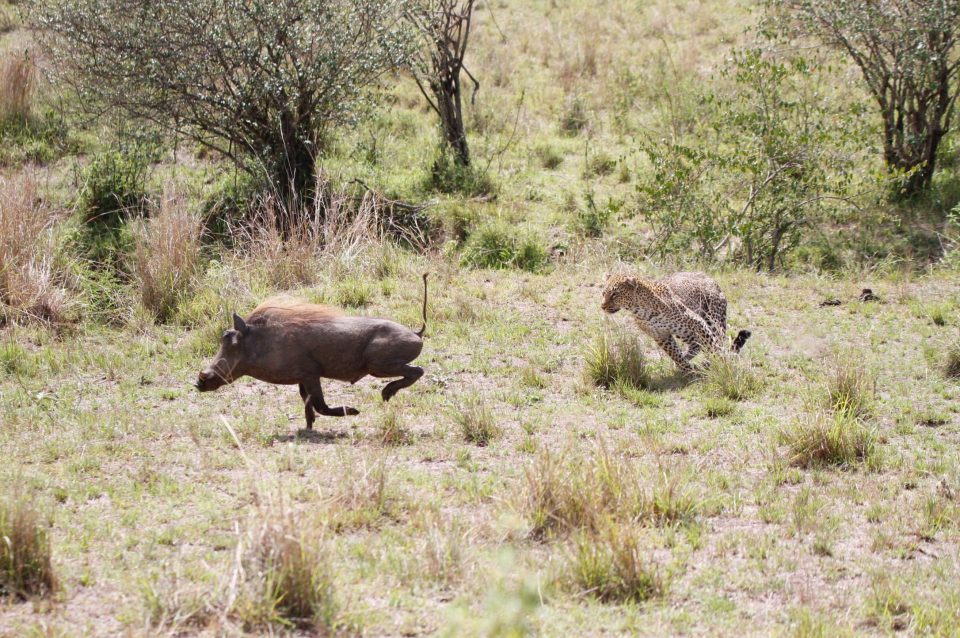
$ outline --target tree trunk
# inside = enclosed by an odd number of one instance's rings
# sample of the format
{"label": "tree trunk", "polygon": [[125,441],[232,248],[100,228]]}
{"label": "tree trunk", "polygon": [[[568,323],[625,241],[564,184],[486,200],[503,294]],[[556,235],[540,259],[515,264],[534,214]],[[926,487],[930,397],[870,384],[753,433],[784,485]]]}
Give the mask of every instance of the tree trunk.
{"label": "tree trunk", "polygon": [[273,160],[273,168],[271,178],[278,201],[277,221],[279,229],[285,238],[289,237],[291,231],[300,219],[311,214],[316,204],[316,181],[317,177],[315,145],[311,142],[311,132],[284,126],[285,131],[283,142],[274,147],[280,149],[280,153]]}
{"label": "tree trunk", "polygon": [[461,166],[470,166],[470,157],[462,112],[461,88],[459,74],[432,84],[433,91],[436,98],[445,142],[453,152],[456,162]]}

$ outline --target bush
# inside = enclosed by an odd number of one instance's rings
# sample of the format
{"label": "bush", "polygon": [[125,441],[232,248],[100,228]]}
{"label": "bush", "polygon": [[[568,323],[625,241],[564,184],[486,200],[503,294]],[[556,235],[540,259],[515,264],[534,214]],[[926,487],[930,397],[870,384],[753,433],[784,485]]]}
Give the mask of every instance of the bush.
{"label": "bush", "polygon": [[129,214],[141,212],[146,200],[146,183],[149,161],[146,151],[138,146],[133,148],[111,151],[95,156],[86,170],[79,196],[79,206],[84,224],[115,231]]}
{"label": "bush", "polygon": [[151,218],[138,224],[134,230],[133,273],[139,290],[142,305],[156,319],[162,322],[168,321],[175,313],[180,303],[190,291],[199,270],[202,227],[199,216],[188,210],[185,199],[180,197],[169,184]]}
{"label": "bush", "polygon": [[447,194],[457,194],[469,197],[478,197],[488,195],[494,192],[495,187],[487,172],[478,170],[475,166],[471,165],[464,166],[457,162],[451,152],[442,150],[433,162],[426,186],[430,190]]}
{"label": "bush", "polygon": [[620,209],[621,205],[617,200],[611,199],[601,206],[597,202],[593,193],[589,191],[584,194],[584,204],[578,208],[574,224],[574,229],[577,234],[588,237],[601,237],[610,220]]}
{"label": "bush", "polygon": [[56,591],[58,584],[52,566],[50,541],[47,529],[40,521],[40,516],[23,497],[15,496],[0,502],[0,597],[4,596],[25,599],[35,596],[46,596]]}
{"label": "bush", "polygon": [[533,272],[540,270],[548,263],[547,249],[531,236],[518,236],[516,229],[502,223],[492,223],[479,228],[470,235],[464,247],[461,260],[464,265],[476,268],[488,268],[499,269],[512,267]]}
{"label": "bush", "polygon": [[456,414],[456,419],[461,429],[462,434],[465,441],[482,447],[488,445],[494,440],[500,437],[503,431],[501,427],[496,422],[493,414],[478,395],[471,395],[464,398],[460,405]]}
{"label": "bush", "polygon": [[26,176],[16,180],[0,180],[0,320],[9,319],[31,318],[54,322],[65,321],[70,297],[63,284],[67,274],[56,270],[55,247],[52,232],[56,216],[39,196],[36,183],[31,177]]}
{"label": "bush", "polygon": [[782,432],[782,437],[788,448],[788,461],[793,465],[806,468],[831,466],[848,467],[857,463],[866,463],[875,468],[879,462],[876,435],[849,412],[838,411],[834,413],[818,412],[797,421],[789,428]]}
{"label": "bush", "polygon": [[564,154],[562,150],[550,144],[541,144],[535,148],[534,153],[541,167],[547,170],[553,170],[559,167],[564,162]]}
{"label": "bush", "polygon": [[605,332],[597,337],[592,345],[587,348],[585,362],[585,377],[590,384],[608,389],[621,385],[625,385],[638,389],[650,389],[650,380],[644,356],[637,340],[626,333],[612,334]]}

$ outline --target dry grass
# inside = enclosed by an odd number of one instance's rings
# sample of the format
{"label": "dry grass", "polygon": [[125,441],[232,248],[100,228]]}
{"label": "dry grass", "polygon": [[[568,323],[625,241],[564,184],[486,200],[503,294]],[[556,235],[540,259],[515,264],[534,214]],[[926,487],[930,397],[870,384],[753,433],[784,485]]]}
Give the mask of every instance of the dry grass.
{"label": "dry grass", "polygon": [[598,534],[581,535],[575,540],[567,558],[565,569],[561,582],[582,595],[588,595],[606,603],[641,602],[664,595],[666,588],[665,580],[658,567],[649,560],[649,550],[641,545],[641,531],[628,526],[611,524]]}
{"label": "dry grass", "polygon": [[384,415],[378,424],[377,431],[377,437],[382,445],[389,446],[407,445],[413,442],[413,437],[408,427],[404,424],[400,409],[392,405],[388,405],[385,409]]}
{"label": "dry grass", "polygon": [[757,393],[761,387],[760,380],[750,367],[749,361],[742,356],[730,353],[714,353],[709,356],[704,374],[704,385],[717,397],[734,401],[741,401]]}
{"label": "dry grass", "polygon": [[183,299],[190,293],[200,267],[202,224],[199,216],[189,210],[186,199],[178,194],[172,184],[167,184],[159,203],[149,219],[139,225],[134,232],[133,271],[143,307],[159,321],[166,322],[172,318]]}
{"label": "dry grass", "polygon": [[587,455],[564,454],[562,460],[556,452],[544,449],[526,469],[526,496],[525,509],[531,524],[531,537],[542,539],[578,530],[599,534],[611,520],[640,522],[659,526],[690,522],[696,515],[698,507],[696,498],[687,488],[680,475],[662,471],[651,480],[640,475],[637,467],[621,456],[613,454],[601,443]]}
{"label": "dry grass", "polygon": [[956,340],[946,348],[943,365],[943,372],[944,376],[950,379],[960,378],[960,340]]}
{"label": "dry grass", "polygon": [[875,468],[879,462],[877,435],[851,413],[842,410],[834,412],[816,412],[796,421],[781,433],[783,439],[788,446],[788,461],[795,466],[811,468],[828,466],[847,467],[862,463]]}
{"label": "dry grass", "polygon": [[[32,106],[36,88],[36,67],[28,51],[7,53],[0,63],[0,124],[8,122],[26,122],[32,114]],[[0,8],[0,23],[2,23],[2,8]]]}
{"label": "dry grass", "polygon": [[64,275],[56,269],[53,227],[57,217],[41,198],[36,180],[27,174],[15,179],[0,178],[0,319],[15,319],[29,318],[56,323],[66,320],[69,298],[65,288],[61,285]]}
{"label": "dry grass", "polygon": [[828,408],[836,412],[843,412],[854,418],[863,418],[871,415],[876,399],[876,380],[871,371],[851,355],[846,359],[838,358],[828,375],[825,384],[825,401]]}
{"label": "dry grass", "polygon": [[589,384],[609,389],[619,385],[631,386],[638,389],[648,388],[650,381],[645,359],[637,339],[623,331],[613,334],[605,332],[597,337],[592,345],[587,348],[585,362],[585,378]]}
{"label": "dry grass", "polygon": [[52,565],[50,541],[46,525],[42,523],[39,515],[27,501],[18,495],[0,502],[0,597],[7,596],[22,599],[38,596],[46,596],[57,590],[58,585]]}
{"label": "dry grass", "polygon": [[321,176],[316,186],[320,202],[316,207],[286,206],[274,197],[265,197],[255,206],[249,219],[231,229],[233,240],[251,259],[261,265],[272,286],[281,290],[314,284],[321,270],[321,262],[326,259],[335,259],[356,268],[361,258],[382,243],[381,227],[384,211],[378,198],[370,193],[357,200],[344,189],[334,187]]}
{"label": "dry grass", "polygon": [[228,616],[240,620],[245,630],[268,629],[273,625],[292,626],[329,634],[335,627],[338,611],[333,582],[325,550],[324,528],[315,521],[278,508],[267,508],[252,519],[245,534],[238,539],[237,558],[226,594],[225,608]]}
{"label": "dry grass", "polygon": [[482,447],[486,446],[502,435],[503,429],[496,421],[494,415],[489,408],[478,395],[472,394],[463,398],[455,414],[456,421],[460,427],[463,438],[466,442]]}

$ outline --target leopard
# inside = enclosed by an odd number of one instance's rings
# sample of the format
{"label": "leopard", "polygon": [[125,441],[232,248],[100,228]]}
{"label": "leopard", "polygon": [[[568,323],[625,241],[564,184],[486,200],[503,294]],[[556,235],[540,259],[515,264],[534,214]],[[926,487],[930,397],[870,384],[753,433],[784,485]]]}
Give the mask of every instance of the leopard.
{"label": "leopard", "polygon": [[[603,311],[611,315],[624,308],[631,313],[640,330],[649,335],[683,372],[693,372],[691,361],[704,349],[721,351],[729,347],[738,354],[751,334],[749,330],[741,330],[730,345],[726,335],[727,324],[726,320],[727,302],[718,284],[703,272],[677,272],[657,280],[626,274],[615,274],[608,277],[604,288],[601,306]],[[682,351],[677,341],[678,337],[687,345],[686,351]]]}

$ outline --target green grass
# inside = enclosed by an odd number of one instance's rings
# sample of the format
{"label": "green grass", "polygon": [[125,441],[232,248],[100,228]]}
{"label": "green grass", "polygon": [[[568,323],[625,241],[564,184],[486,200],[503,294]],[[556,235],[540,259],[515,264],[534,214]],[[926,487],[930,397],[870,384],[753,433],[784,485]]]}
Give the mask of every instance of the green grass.
{"label": "green grass", "polygon": [[[22,315],[0,306],[0,482],[20,486],[36,525],[35,564],[52,566],[56,595],[22,604],[5,597],[0,615],[0,635],[857,635],[864,633],[952,634],[960,617],[956,308],[960,305],[956,254],[931,267],[905,235],[852,222],[805,247],[810,256],[773,275],[702,263],[684,246],[671,259],[654,259],[636,185],[654,174],[637,144],[645,136],[690,143],[703,107],[694,88],[720,86],[720,67],[732,43],[749,42],[756,6],[735,1],[613,3],[602,11],[584,0],[478,4],[467,68],[482,82],[475,103],[464,96],[475,173],[435,174],[437,124],[411,81],[387,78],[387,96],[371,118],[325,138],[322,169],[335,185],[358,179],[394,202],[388,212],[421,222],[430,243],[381,243],[378,232],[329,238],[316,224],[284,242],[270,225],[237,225],[253,189],[221,158],[182,142],[160,147],[141,187],[155,201],[170,177],[181,186],[189,211],[211,210],[212,200],[224,200],[218,240],[205,235],[199,266],[160,325],[140,310],[143,288],[127,259],[108,267],[81,258],[77,220],[67,221],[88,176],[107,184],[120,178],[91,160],[114,151],[112,124],[43,118],[45,97],[34,103],[35,126],[57,126],[28,136],[4,133],[0,162],[12,179],[34,169],[46,219],[56,220],[47,267],[70,298],[70,320],[13,325]],[[338,306],[347,314],[386,318],[419,327],[419,273],[430,272],[428,325],[417,382],[383,405],[379,391],[389,380],[323,381],[326,403],[359,408],[354,418],[319,418],[312,433],[302,432],[303,408],[295,388],[243,379],[207,395],[188,385],[214,351],[234,309],[243,314],[272,294],[290,294]],[[599,308],[604,274],[625,267],[655,277],[675,270],[707,269],[729,298],[729,326],[754,332],[741,357],[721,358],[700,376],[685,377],[625,313],[607,317]],[[82,253],[131,257],[131,228]],[[848,75],[817,88],[867,104]],[[872,215],[898,213],[873,200],[859,206]],[[15,50],[28,33],[16,29],[0,41]],[[871,286],[883,302],[854,301],[863,286]],[[906,225],[953,232],[940,218]],[[839,307],[818,307],[827,295],[845,302]]]}

